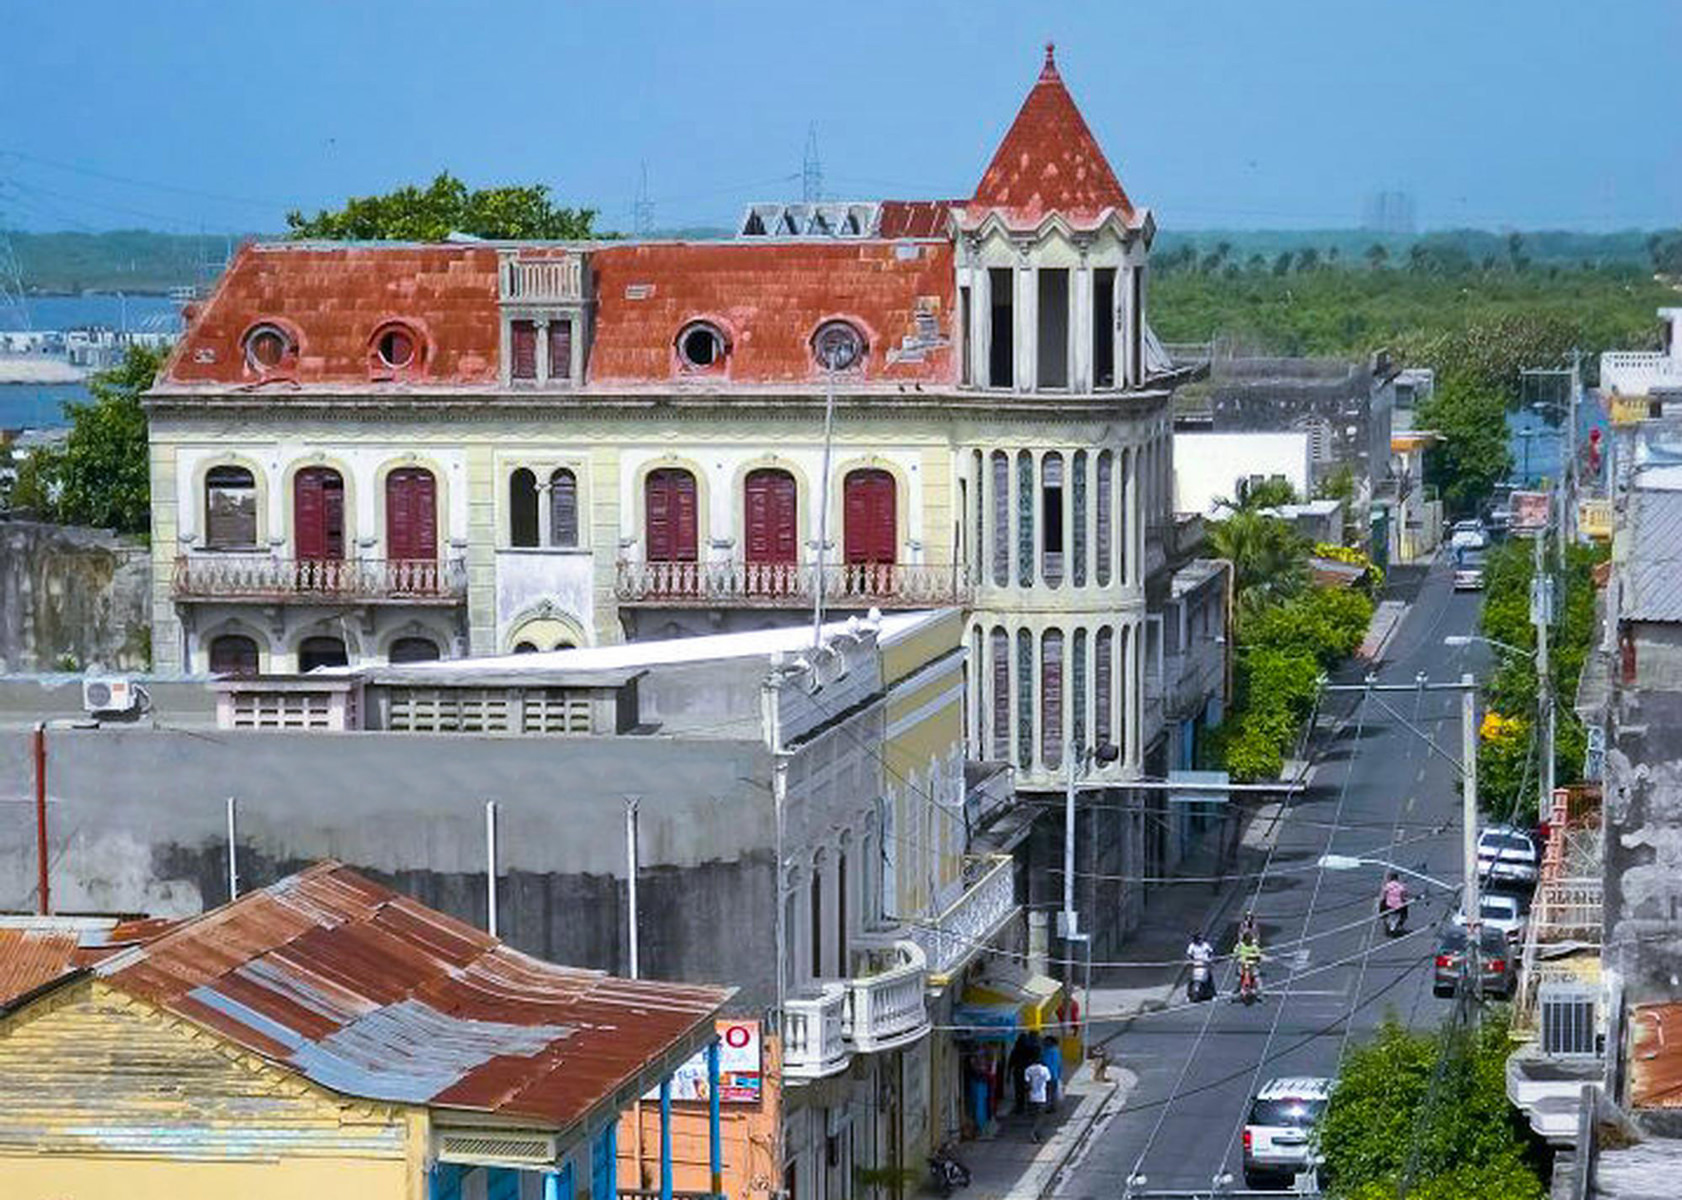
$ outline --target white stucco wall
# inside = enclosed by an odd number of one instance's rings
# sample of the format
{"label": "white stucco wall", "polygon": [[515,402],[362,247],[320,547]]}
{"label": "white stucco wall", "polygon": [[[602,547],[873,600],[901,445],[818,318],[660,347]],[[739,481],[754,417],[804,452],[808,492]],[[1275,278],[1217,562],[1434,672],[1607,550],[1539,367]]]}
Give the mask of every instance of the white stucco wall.
{"label": "white stucco wall", "polygon": [[1174,511],[1211,514],[1217,499],[1237,499],[1240,481],[1252,476],[1285,478],[1301,497],[1308,493],[1310,462],[1309,436],[1307,432],[1261,433],[1175,432],[1174,437]]}

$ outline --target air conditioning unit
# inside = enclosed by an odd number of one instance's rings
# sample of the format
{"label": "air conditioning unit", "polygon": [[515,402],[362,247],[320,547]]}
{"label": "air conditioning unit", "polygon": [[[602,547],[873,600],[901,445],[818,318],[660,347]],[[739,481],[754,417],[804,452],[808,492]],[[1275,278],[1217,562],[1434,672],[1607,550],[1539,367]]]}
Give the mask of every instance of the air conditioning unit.
{"label": "air conditioning unit", "polygon": [[140,702],[140,690],[131,680],[124,678],[87,678],[82,681],[82,696],[84,710],[92,715],[127,713],[135,711]]}
{"label": "air conditioning unit", "polygon": [[1598,989],[1593,986],[1563,983],[1543,983],[1538,990],[1538,1004],[1540,1016],[1541,1049],[1545,1055],[1560,1057],[1593,1057],[1599,1053],[1596,1023]]}

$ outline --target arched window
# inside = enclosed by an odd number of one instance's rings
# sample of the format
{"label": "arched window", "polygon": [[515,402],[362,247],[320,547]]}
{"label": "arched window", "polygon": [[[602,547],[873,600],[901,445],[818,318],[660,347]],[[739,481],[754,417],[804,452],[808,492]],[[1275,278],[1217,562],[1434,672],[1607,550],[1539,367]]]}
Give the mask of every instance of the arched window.
{"label": "arched window", "polygon": [[744,481],[744,559],[749,564],[795,564],[798,556],[797,482],[788,471],[777,469],[761,469],[749,472]]}
{"label": "arched window", "polygon": [[1099,628],[1094,641],[1094,744],[1116,744],[1114,728],[1114,692],[1113,683],[1114,661],[1114,630],[1110,625]]}
{"label": "arched window", "polygon": [[1087,739],[1087,704],[1086,689],[1088,665],[1088,635],[1085,628],[1074,630],[1068,671],[1069,687],[1066,694],[1070,697],[1070,733],[1073,751],[1078,757],[1090,743]]}
{"label": "arched window", "polygon": [[205,545],[213,549],[253,549],[257,542],[256,486],[253,473],[245,467],[226,465],[211,468],[206,475],[206,510]]}
{"label": "arched window", "polygon": [[1112,563],[1114,496],[1114,457],[1111,450],[1102,450],[1098,455],[1096,464],[1095,559],[1095,579],[1099,587],[1109,586],[1112,576]]}
{"label": "arched window", "polygon": [[1053,451],[1043,455],[1041,462],[1042,554],[1042,577],[1047,586],[1055,588],[1060,586],[1064,578],[1066,550],[1063,505],[1065,493],[1064,460],[1060,453]]}
{"label": "arched window", "polygon": [[859,469],[848,472],[844,480],[844,560],[848,565],[891,564],[897,562],[897,497],[894,477],[884,469]]}
{"label": "arched window", "polygon": [[1004,587],[1010,584],[1009,562],[1010,548],[1010,477],[1009,456],[1003,451],[994,451],[991,457],[991,506],[993,527],[992,550],[992,578],[995,586]]}
{"label": "arched window", "polygon": [[690,471],[679,468],[661,468],[649,472],[645,480],[646,538],[648,560],[656,562],[696,562],[698,557],[697,492],[695,477]]}
{"label": "arched window", "polygon": [[1071,528],[1070,533],[1071,557],[1071,580],[1074,587],[1085,587],[1087,582],[1087,514],[1088,508],[1087,483],[1088,453],[1079,449],[1072,457],[1070,488]]}
{"label": "arched window", "polygon": [[1023,770],[1032,769],[1034,758],[1034,717],[1035,681],[1033,635],[1026,629],[1018,629],[1017,634],[1017,764]]}
{"label": "arched window", "polygon": [[1033,584],[1036,553],[1034,512],[1035,504],[1035,469],[1032,453],[1023,449],[1017,455],[1018,483],[1017,507],[1018,527],[1017,547],[1018,555],[1018,585],[1029,588]]}
{"label": "arched window", "polygon": [[1064,638],[1060,630],[1048,630],[1041,637],[1041,676],[1040,683],[1042,760],[1048,768],[1061,765],[1063,752],[1064,670]]}
{"label": "arched window", "polygon": [[573,471],[566,468],[556,468],[551,474],[549,482],[550,529],[550,545],[557,547],[573,548],[579,545],[579,521],[577,480]]}
{"label": "arched window", "polygon": [[814,862],[809,885],[810,952],[811,976],[815,979],[822,978],[824,965],[823,946],[823,864],[820,858]]}
{"label": "arched window", "polygon": [[513,648],[513,654],[528,654],[538,652],[538,647],[531,642],[522,640],[516,643]]}
{"label": "arched window", "polygon": [[243,345],[247,367],[259,375],[288,365],[295,356],[296,346],[290,334],[279,326],[270,324],[260,324],[248,331],[243,340]]}
{"label": "arched window", "polygon": [[440,659],[441,653],[437,642],[428,637],[416,636],[405,636],[394,640],[390,647],[388,657],[390,664],[399,664],[436,661]]}
{"label": "arched window", "polygon": [[389,560],[435,560],[437,552],[436,484],[432,473],[426,469],[405,467],[391,470],[386,477],[386,555]]}
{"label": "arched window", "polygon": [[294,477],[294,539],[296,557],[302,560],[343,560],[345,548],[345,515],[343,479],[338,471],[324,467],[310,467],[298,471]]}
{"label": "arched window", "polygon": [[345,644],[341,638],[330,636],[310,636],[301,641],[298,651],[298,668],[301,673],[307,673],[319,668],[332,667],[342,667],[348,665],[348,657]]}
{"label": "arched window", "polygon": [[512,472],[509,478],[509,500],[510,546],[524,548],[537,547],[539,543],[539,515],[536,479],[532,470],[522,467]]}
{"label": "arched window", "polygon": [[1000,761],[1010,761],[1010,646],[1008,632],[1001,626],[995,626],[991,633],[991,685],[992,695],[990,741],[991,758]]}
{"label": "arched window", "polygon": [[1130,542],[1133,536],[1134,475],[1136,452],[1130,449],[1122,451],[1120,478],[1118,492],[1117,538],[1118,560],[1118,581],[1124,586],[1131,584],[1130,567],[1132,555]]}
{"label": "arched window", "polygon": [[812,340],[814,358],[821,369],[834,372],[846,371],[858,366],[863,362],[867,349],[866,339],[857,326],[846,320],[827,321],[817,329]]}
{"label": "arched window", "polygon": [[978,449],[973,452],[973,543],[966,560],[973,581],[979,583],[983,579],[986,514],[985,489],[986,476],[984,453]]}
{"label": "arched window", "polygon": [[212,675],[249,677],[259,674],[260,664],[259,648],[256,641],[249,636],[237,634],[222,634],[212,640],[209,647],[209,669]]}
{"label": "arched window", "polygon": [[394,323],[385,326],[376,333],[373,343],[374,352],[379,368],[389,371],[399,371],[418,364],[421,342],[412,328],[400,323]]}
{"label": "arched window", "polygon": [[678,336],[676,346],[681,365],[688,371],[710,371],[721,367],[728,353],[728,343],[723,334],[715,325],[707,322],[694,322],[683,329]]}
{"label": "arched window", "polygon": [[970,650],[964,667],[965,673],[966,694],[969,698],[968,744],[968,756],[977,760],[985,758],[984,735],[986,721],[985,694],[986,663],[984,657],[984,636],[980,625],[972,629]]}

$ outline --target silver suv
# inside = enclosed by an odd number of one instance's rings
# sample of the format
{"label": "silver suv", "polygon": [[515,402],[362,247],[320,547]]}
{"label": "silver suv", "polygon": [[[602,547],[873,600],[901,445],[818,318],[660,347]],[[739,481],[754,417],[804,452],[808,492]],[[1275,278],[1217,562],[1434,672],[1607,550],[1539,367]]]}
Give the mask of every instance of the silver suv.
{"label": "silver suv", "polygon": [[1247,1188],[1289,1185],[1298,1174],[1309,1170],[1320,1161],[1311,1148],[1314,1128],[1325,1111],[1333,1080],[1321,1077],[1289,1077],[1270,1080],[1255,1096],[1243,1132],[1243,1168]]}
{"label": "silver suv", "polygon": [[1485,881],[1535,886],[1539,871],[1539,857],[1535,844],[1527,833],[1512,826],[1498,825],[1483,829],[1478,836],[1477,845],[1478,870]]}

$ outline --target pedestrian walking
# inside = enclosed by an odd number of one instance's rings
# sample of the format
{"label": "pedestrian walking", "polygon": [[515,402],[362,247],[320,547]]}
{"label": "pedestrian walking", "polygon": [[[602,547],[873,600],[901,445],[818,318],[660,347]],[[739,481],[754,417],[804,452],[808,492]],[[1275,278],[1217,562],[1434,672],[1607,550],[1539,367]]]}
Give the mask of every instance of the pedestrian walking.
{"label": "pedestrian walking", "polygon": [[1027,1067],[1024,1073],[1027,1086],[1029,1103],[1033,1114],[1031,1135],[1034,1142],[1038,1143],[1043,1141],[1043,1122],[1048,1109],[1048,1091],[1051,1079],[1051,1072],[1043,1062],[1034,1062]]}
{"label": "pedestrian walking", "polygon": [[1054,1035],[1046,1038],[1041,1053],[1041,1062],[1046,1066],[1050,1073],[1047,1102],[1048,1110],[1055,1111],[1061,1099],[1063,1067],[1061,1049],[1059,1041]]}

